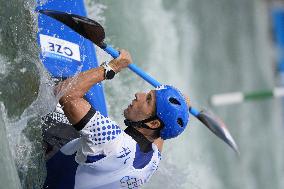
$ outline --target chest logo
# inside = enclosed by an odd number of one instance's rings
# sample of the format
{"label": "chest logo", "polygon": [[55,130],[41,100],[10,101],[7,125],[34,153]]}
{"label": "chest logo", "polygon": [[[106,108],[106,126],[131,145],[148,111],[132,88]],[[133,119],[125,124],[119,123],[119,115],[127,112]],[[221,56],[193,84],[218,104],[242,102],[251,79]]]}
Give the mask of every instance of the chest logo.
{"label": "chest logo", "polygon": [[126,177],[123,177],[120,181],[122,187],[125,187],[129,189],[137,189],[143,185],[143,181],[144,180],[133,177],[129,176],[124,176]]}
{"label": "chest logo", "polygon": [[129,157],[128,157],[131,152],[131,151],[127,146],[126,148],[122,147],[122,151],[119,152],[119,156],[117,156],[117,158],[122,159],[124,159],[124,164],[126,164],[127,160],[131,158]]}

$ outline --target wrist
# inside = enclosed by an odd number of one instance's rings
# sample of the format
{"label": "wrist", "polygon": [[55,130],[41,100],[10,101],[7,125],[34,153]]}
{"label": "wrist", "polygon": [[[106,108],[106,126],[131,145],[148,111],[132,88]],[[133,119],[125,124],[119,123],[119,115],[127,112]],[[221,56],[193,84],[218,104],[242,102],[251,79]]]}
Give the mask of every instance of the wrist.
{"label": "wrist", "polygon": [[108,80],[113,79],[113,78],[117,72],[115,72],[115,71],[111,65],[107,62],[103,62],[101,65],[102,68],[103,66],[104,72],[104,78]]}
{"label": "wrist", "polygon": [[109,64],[111,68],[116,72],[114,73],[117,73],[121,71],[121,68],[120,68],[117,60],[116,59],[112,59],[114,60],[111,60]]}

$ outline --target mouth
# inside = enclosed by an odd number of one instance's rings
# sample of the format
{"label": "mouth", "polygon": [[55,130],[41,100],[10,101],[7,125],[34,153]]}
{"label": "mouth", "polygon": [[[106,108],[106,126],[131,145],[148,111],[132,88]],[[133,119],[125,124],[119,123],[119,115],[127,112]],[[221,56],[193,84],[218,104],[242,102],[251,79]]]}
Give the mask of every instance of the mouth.
{"label": "mouth", "polygon": [[132,103],[128,105],[128,108],[132,108],[133,106],[133,101]]}
{"label": "mouth", "polygon": [[133,100],[132,100],[131,104],[128,105],[128,108],[132,108],[136,99],[135,99]]}
{"label": "mouth", "polygon": [[127,109],[132,108],[135,102],[136,100],[137,102],[137,98],[135,97],[136,98],[132,100],[131,104],[129,104]]}
{"label": "mouth", "polygon": [[133,103],[129,104],[128,106],[124,111],[124,115],[126,118],[128,114],[130,114],[128,113],[132,111]]}

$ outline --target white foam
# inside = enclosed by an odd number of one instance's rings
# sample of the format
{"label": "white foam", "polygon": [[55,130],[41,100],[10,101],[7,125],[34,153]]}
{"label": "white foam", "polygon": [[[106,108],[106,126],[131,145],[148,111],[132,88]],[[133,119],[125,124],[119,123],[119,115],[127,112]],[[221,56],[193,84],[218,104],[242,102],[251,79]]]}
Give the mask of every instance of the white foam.
{"label": "white foam", "polygon": [[3,56],[0,55],[0,74],[4,75],[0,77],[2,77],[8,74],[9,68],[8,70],[9,63],[7,59]]}

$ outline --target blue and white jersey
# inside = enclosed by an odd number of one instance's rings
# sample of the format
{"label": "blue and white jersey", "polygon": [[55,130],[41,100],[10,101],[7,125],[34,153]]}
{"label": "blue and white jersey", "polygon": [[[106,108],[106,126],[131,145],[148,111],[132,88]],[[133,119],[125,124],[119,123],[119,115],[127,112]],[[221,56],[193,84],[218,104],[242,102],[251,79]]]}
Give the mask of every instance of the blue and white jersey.
{"label": "blue and white jersey", "polygon": [[[48,178],[45,184],[45,188],[64,189],[72,189],[70,188],[81,189],[135,189],[139,188],[150,179],[150,178],[157,169],[161,158],[161,155],[156,145],[152,143],[152,151],[147,153],[148,154],[141,152],[139,146],[135,140],[127,134],[113,121],[111,119],[100,114],[97,110],[94,115],[82,130],[80,131],[81,137],[70,142],[63,146],[58,154],[50,160],[50,162],[54,161],[56,165],[60,169],[60,166],[65,167],[59,170],[50,170],[55,172],[54,178]],[[57,181],[61,179],[56,174],[62,175],[62,181]],[[66,162],[58,163],[59,158]],[[142,159],[149,159],[146,162]],[[58,174],[61,170],[63,174]],[[72,166],[71,165],[70,161],[73,161]],[[68,186],[64,184],[68,182]],[[68,165],[63,165],[65,163]],[[56,182],[59,184],[54,184]]]}

